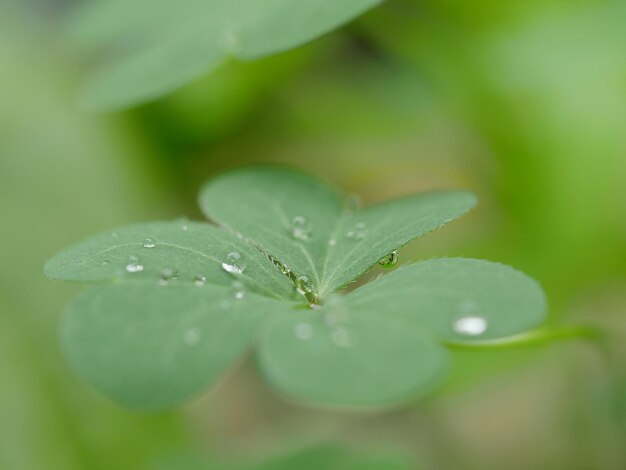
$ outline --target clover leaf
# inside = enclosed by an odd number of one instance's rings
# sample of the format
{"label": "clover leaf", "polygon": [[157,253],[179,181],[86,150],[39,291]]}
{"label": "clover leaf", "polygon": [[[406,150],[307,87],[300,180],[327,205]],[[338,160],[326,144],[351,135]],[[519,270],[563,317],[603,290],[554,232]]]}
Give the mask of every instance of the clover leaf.
{"label": "clover leaf", "polygon": [[444,377],[449,363],[447,343],[476,344],[518,334],[542,323],[546,303],[539,284],[512,268],[497,263],[468,259],[434,259],[403,266],[346,294],[345,287],[378,262],[393,265],[397,260],[396,249],[465,213],[475,204],[475,196],[465,191],[441,191],[419,194],[360,209],[327,184],[299,171],[281,167],[260,166],[228,171],[208,183],[200,193],[200,206],[215,224],[180,221],[137,224],[93,237],[57,255],[45,265],[45,273],[52,278],[93,283],[70,304],[62,326],[62,344],[73,367],[96,387],[129,407],[160,410],[183,403],[214,384],[235,361],[253,348],[262,374],[277,390],[296,398],[318,403],[357,406],[381,406],[407,401],[432,391]]}
{"label": "clover leaf", "polygon": [[85,102],[88,106],[99,109],[120,109],[160,97],[214,69],[229,57],[245,60],[258,58],[296,47],[337,27],[380,3],[383,0],[301,0],[297,2],[285,0],[249,0],[244,2],[229,0],[179,0],[175,2],[163,0],[97,0],[82,6],[72,18],[70,32],[73,42],[87,50],[108,52],[109,59],[103,62],[91,78],[86,89]]}

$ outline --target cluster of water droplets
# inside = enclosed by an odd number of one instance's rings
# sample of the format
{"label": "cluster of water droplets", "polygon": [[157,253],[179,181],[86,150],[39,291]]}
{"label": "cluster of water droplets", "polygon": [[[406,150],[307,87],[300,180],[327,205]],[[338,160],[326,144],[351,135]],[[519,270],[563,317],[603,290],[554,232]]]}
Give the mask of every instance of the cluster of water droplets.
{"label": "cluster of water droplets", "polygon": [[478,336],[483,334],[489,327],[487,319],[479,314],[479,308],[477,304],[471,301],[464,301],[459,306],[459,315],[453,322],[452,328],[457,333],[466,336]]}

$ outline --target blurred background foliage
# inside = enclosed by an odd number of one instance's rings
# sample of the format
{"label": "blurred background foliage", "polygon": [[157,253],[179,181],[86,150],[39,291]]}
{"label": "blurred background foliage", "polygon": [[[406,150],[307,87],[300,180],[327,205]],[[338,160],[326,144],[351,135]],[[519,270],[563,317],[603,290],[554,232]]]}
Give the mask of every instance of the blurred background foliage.
{"label": "blurred background foliage", "polygon": [[[400,462],[375,460],[344,467],[324,459],[326,451],[300,454],[298,463],[260,464],[259,468],[335,468],[540,469],[625,469],[626,381],[624,377],[626,301],[626,1],[587,0],[504,0],[390,0],[344,27],[298,49],[255,62],[228,62],[215,72],[155,102],[124,112],[96,115],[79,110],[75,101],[83,70],[62,32],[65,15],[74,2],[55,0],[0,0],[0,205],[3,222],[0,234],[0,469],[84,469],[215,468],[207,461],[259,461],[322,441],[343,447],[376,449],[399,456]],[[481,206],[466,218],[401,250],[401,262],[449,255],[487,258],[511,264],[534,276],[545,286],[551,302],[550,323],[595,323],[610,333],[608,348],[574,341],[543,347],[505,351],[456,353],[456,373],[442,392],[411,407],[380,413],[354,413],[306,408],[277,397],[261,382],[250,363],[233,372],[218,389],[182,410],[159,416],[127,412],[96,394],[70,372],[57,347],[57,325],[63,306],[77,288],[44,280],[42,263],[59,249],[97,231],[136,221],[200,216],[195,201],[200,184],[220,170],[255,162],[281,162],[311,171],[360,196],[366,205],[407,193],[438,188],[470,188],[480,196]]]}

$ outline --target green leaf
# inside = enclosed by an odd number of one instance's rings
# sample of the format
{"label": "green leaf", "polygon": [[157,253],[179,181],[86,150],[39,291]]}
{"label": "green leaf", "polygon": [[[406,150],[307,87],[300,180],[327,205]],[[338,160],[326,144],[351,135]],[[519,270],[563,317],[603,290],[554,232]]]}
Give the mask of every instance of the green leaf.
{"label": "green leaf", "polygon": [[546,302],[542,289],[533,279],[510,267],[500,264],[481,260],[467,259],[434,259],[403,267],[355,290],[347,298],[350,307],[358,311],[373,312],[379,316],[383,311],[389,321],[395,321],[411,329],[428,329],[447,341],[481,341],[514,335],[540,325],[545,318]]}
{"label": "green leaf", "polygon": [[[244,238],[287,265],[298,276],[307,276],[320,297],[324,297],[354,280],[390,252],[462,215],[475,205],[475,196],[465,191],[442,191],[420,194],[388,202],[362,210],[355,210],[346,198],[324,183],[303,173],[281,167],[257,167],[232,171],[216,178],[203,188],[200,197],[200,205],[207,216],[228,230],[241,234]],[[299,218],[305,220],[304,224],[293,224]]]}
{"label": "green leaf", "polygon": [[[224,270],[222,265],[232,251],[240,254],[239,266],[246,268],[236,278],[247,290],[266,296],[285,299],[294,299],[293,285],[264,255],[235,236],[208,224],[182,220],[174,222],[154,222],[130,226],[97,235],[59,254],[45,264],[44,272],[48,277],[65,280],[93,282],[100,281],[160,283],[172,281],[185,284],[204,283],[230,287],[236,277]],[[128,265],[136,264],[141,267],[141,271],[127,272]]]}
{"label": "green leaf", "polygon": [[61,253],[46,264],[45,273],[51,277],[102,284],[83,293],[70,307],[63,326],[63,345],[76,369],[98,388],[129,406],[153,410],[182,403],[208,386],[253,343],[257,348],[257,360],[264,377],[280,391],[296,399],[342,406],[384,406],[417,398],[433,390],[445,376],[449,358],[443,344],[482,341],[514,335],[537,325],[544,319],[545,299],[539,286],[524,274],[500,264],[468,259],[436,259],[404,267],[343,296],[335,293],[393,250],[466,212],[476,202],[473,195],[457,190],[414,195],[361,210],[353,208],[335,189],[301,172],[280,167],[255,167],[231,171],[214,179],[202,190],[199,201],[205,213],[220,226],[182,221],[140,224],[95,236]]}
{"label": "green leaf", "polygon": [[228,287],[178,285],[165,287],[154,284],[135,283],[98,286],[89,289],[80,294],[69,307],[62,327],[62,342],[70,362],[78,372],[94,385],[118,401],[131,407],[146,410],[159,410],[180,404],[210,386],[251,344],[260,323],[266,315],[288,308],[288,304],[247,293],[243,298],[237,299]]}
{"label": "green leaf", "polygon": [[276,388],[295,398],[336,405],[365,406],[382,406],[414,399],[431,391],[440,383],[448,364],[448,353],[419,329],[408,329],[387,320],[383,316],[365,315],[365,311],[354,310],[340,298],[335,298],[318,311],[303,311],[275,317],[266,327],[260,340],[258,360],[264,375]]}
{"label": "green leaf", "polygon": [[337,2],[326,0],[303,0],[296,2],[285,0],[250,0],[243,2],[228,0],[181,0],[174,2],[163,0],[100,0],[83,5],[70,21],[70,36],[77,45],[89,49],[114,51],[112,59],[102,65],[89,83],[84,102],[91,107],[101,109],[116,109],[131,106],[166,94],[210,71],[230,56],[242,59],[252,59],[280,52],[301,45],[339,26],[380,3],[383,0],[344,0]]}

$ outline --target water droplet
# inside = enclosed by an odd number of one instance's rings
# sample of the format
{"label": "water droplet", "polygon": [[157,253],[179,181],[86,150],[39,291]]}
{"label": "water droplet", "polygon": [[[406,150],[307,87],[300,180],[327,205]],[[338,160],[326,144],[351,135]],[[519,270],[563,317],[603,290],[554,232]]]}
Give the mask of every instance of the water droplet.
{"label": "water droplet", "polygon": [[453,326],[454,331],[460,334],[468,336],[476,336],[480,335],[486,331],[488,324],[487,320],[485,318],[475,315],[467,315],[457,318],[454,323]]}
{"label": "water droplet", "polygon": [[243,284],[239,281],[234,281],[230,284],[234,292],[234,297],[236,300],[240,300],[244,298],[245,294],[244,288]]}
{"label": "water droplet", "polygon": [[394,267],[397,263],[399,258],[397,250],[394,250],[387,255],[380,259],[378,262],[382,267],[389,268]]}
{"label": "water droplet", "polygon": [[138,257],[134,256],[130,256],[129,261],[125,268],[125,270],[129,273],[135,273],[140,272],[144,270],[144,266],[140,263]]}
{"label": "water droplet", "polygon": [[310,237],[311,227],[306,218],[300,215],[293,217],[291,224],[291,228],[293,237],[302,240],[306,240]]}
{"label": "water droplet", "polygon": [[349,229],[346,233],[346,236],[351,239],[360,240],[362,240],[366,235],[366,224],[361,222],[355,224],[353,228]]}
{"label": "water droplet", "polygon": [[206,277],[203,275],[196,275],[194,279],[194,283],[195,285],[200,287],[206,285],[207,281]]}
{"label": "water droplet", "polygon": [[298,323],[294,328],[294,332],[296,337],[301,340],[309,340],[313,337],[314,331],[313,326],[307,323]]}
{"label": "water droplet", "polygon": [[101,264],[103,265],[101,266],[106,266],[110,265],[110,261],[106,260],[103,260]]}
{"label": "water droplet", "polygon": [[238,52],[242,48],[240,34],[238,29],[234,28],[226,28],[222,33],[219,39],[219,43],[225,50],[229,52],[234,53]]}
{"label": "water droplet", "polygon": [[242,261],[242,255],[238,252],[234,251],[229,253],[226,257],[225,261],[221,263],[222,268],[227,272],[233,274],[239,274],[243,273],[245,269],[245,265]]}
{"label": "water droplet", "polygon": [[313,288],[311,283],[308,277],[306,276],[299,276],[296,280],[296,289],[301,295],[305,295],[309,294],[313,292]]}
{"label": "water droplet", "polygon": [[330,240],[329,238],[328,244],[330,247],[334,247],[337,243],[337,240],[335,238],[331,238]]}
{"label": "water droplet", "polygon": [[182,231],[188,231],[189,229],[189,228],[188,224],[183,224],[181,227]]}
{"label": "water droplet", "polygon": [[186,345],[192,346],[198,343],[200,339],[201,335],[200,329],[196,328],[189,328],[189,329],[185,331],[183,335],[183,339]]}
{"label": "water droplet", "polygon": [[152,248],[156,246],[156,243],[154,239],[150,237],[148,237],[144,239],[143,243],[143,247],[146,248]]}
{"label": "water droplet", "polygon": [[169,267],[161,270],[160,275],[159,284],[165,286],[178,279],[177,272],[174,268]]}
{"label": "water droplet", "polygon": [[339,347],[346,348],[350,347],[352,343],[350,335],[345,328],[334,328],[331,333],[331,339],[333,343]]}
{"label": "water droplet", "polygon": [[278,260],[273,258],[272,260],[274,264],[278,267],[282,274],[287,275],[289,275],[290,271],[290,269],[288,265]]}

